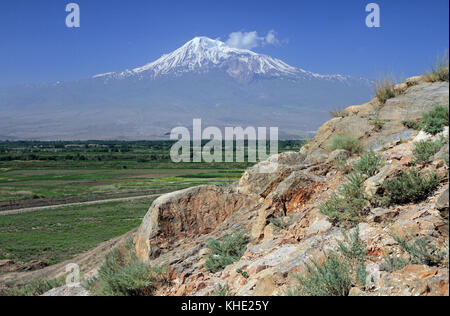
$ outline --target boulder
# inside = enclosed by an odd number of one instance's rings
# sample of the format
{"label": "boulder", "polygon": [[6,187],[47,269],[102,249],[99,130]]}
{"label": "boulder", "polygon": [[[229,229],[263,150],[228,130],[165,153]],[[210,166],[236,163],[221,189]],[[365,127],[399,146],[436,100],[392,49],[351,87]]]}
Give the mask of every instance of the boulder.
{"label": "boulder", "polygon": [[449,188],[447,188],[438,198],[436,202],[436,209],[438,209],[441,213],[442,217],[443,217],[448,220],[449,218]]}
{"label": "boulder", "polygon": [[190,237],[197,236],[210,233],[231,214],[241,208],[250,205],[250,200],[245,196],[226,189],[214,186],[200,186],[166,194],[155,200],[144,218],[136,236],[136,251],[139,258],[147,263],[152,258],[156,258],[163,250],[166,251],[172,248],[176,243]]}

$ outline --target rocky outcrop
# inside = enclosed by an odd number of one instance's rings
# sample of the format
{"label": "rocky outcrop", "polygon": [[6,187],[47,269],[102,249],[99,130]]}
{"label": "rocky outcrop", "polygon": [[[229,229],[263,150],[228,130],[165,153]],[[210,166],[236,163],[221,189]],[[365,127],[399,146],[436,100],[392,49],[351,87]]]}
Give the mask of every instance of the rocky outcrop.
{"label": "rocky outcrop", "polygon": [[251,200],[247,196],[234,192],[230,190],[214,186],[200,186],[164,195],[156,200],[150,208],[144,219],[136,236],[136,249],[138,257],[145,261],[160,255],[162,251],[167,251],[189,238],[210,233],[221,223],[233,213],[238,210],[251,204]]}
{"label": "rocky outcrop", "polygon": [[[319,129],[315,138],[307,145],[302,148],[301,152],[313,157],[327,152],[329,143],[332,136],[337,135],[348,135],[358,138],[366,148],[372,148],[377,151],[387,144],[404,139],[408,139],[416,132],[405,127],[402,122],[406,120],[414,121],[420,119],[423,112],[429,111],[434,108],[437,104],[445,105],[449,105],[449,82],[429,83],[423,82],[420,77],[409,80],[415,83],[405,86],[400,95],[387,101],[383,106],[376,98],[368,103],[358,106],[351,106],[345,110],[346,116],[335,118],[327,122]],[[376,118],[380,119],[384,124],[381,130],[371,124],[371,120]]]}
{"label": "rocky outcrop", "polygon": [[[384,181],[411,167],[415,140],[419,132],[405,128],[401,121],[420,118],[422,112],[432,109],[437,103],[448,104],[448,83],[425,83],[417,76],[396,87],[401,95],[388,101],[382,106],[375,100],[364,105],[347,108],[345,116],[331,120],[322,127],[315,138],[299,153],[285,153],[273,156],[267,161],[248,169],[239,181],[229,188],[202,186],[165,195],[154,202],[144,219],[136,238],[136,249],[139,257],[150,265],[168,264],[172,272],[172,285],[160,291],[158,295],[211,295],[218,285],[227,286],[234,295],[278,295],[297,285],[296,274],[305,272],[306,266],[312,259],[321,260],[324,254],[337,248],[337,241],[344,238],[341,229],[334,226],[319,210],[320,206],[347,181],[345,173],[334,165],[340,156],[347,158],[350,165],[359,158],[345,151],[327,152],[327,144],[334,133],[358,136],[366,148],[374,148],[383,158],[385,165],[376,175],[366,180],[363,188],[368,198],[374,198]],[[441,176],[438,188],[422,203],[390,206],[370,206],[366,215],[358,225],[362,241],[367,244],[367,284],[365,288],[355,287],[351,290],[350,295],[448,295],[448,262],[437,266],[409,265],[394,272],[383,271],[385,256],[406,256],[405,252],[392,235],[423,237],[442,251],[448,243],[448,167],[442,160],[442,154],[432,158],[428,164],[416,167],[422,172],[434,171]],[[217,273],[211,273],[204,268],[205,260],[211,251],[205,246],[209,238],[218,238],[243,229],[251,238],[243,258]],[[375,129],[369,121],[375,115],[386,123],[382,129]]]}

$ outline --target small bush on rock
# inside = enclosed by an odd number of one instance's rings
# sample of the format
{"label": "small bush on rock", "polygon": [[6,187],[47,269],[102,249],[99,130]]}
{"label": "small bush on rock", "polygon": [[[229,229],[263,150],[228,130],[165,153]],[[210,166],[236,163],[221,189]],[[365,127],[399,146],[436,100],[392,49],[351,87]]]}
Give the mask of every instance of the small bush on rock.
{"label": "small bush on rock", "polygon": [[406,238],[395,235],[391,235],[394,239],[400,246],[404,250],[410,255],[409,263],[414,264],[426,265],[430,266],[434,266],[438,265],[448,258],[448,249],[440,251],[431,243],[425,238],[418,238],[412,237],[409,243]]}
{"label": "small bush on rock", "polygon": [[376,96],[381,104],[384,105],[388,99],[394,98],[396,96],[394,88],[395,84],[395,80],[391,77],[386,77],[386,78],[379,80],[376,82],[374,87]]}
{"label": "small bush on rock", "polygon": [[363,184],[365,179],[360,173],[352,173],[347,178],[348,182],[343,184],[341,189],[335,194],[325,203],[322,204],[319,208],[320,212],[328,217],[329,221],[335,225],[343,227],[350,227],[361,221],[361,218],[365,215],[367,200],[363,188]]}
{"label": "small bush on rock", "polygon": [[422,129],[426,132],[430,134],[435,135],[442,132],[445,126],[449,126],[449,108],[442,106],[438,106],[429,112],[423,114],[423,120]]}
{"label": "small bush on rock", "polygon": [[243,232],[238,232],[232,235],[227,235],[223,237],[221,241],[210,239],[207,244],[207,247],[213,251],[213,254],[209,254],[206,261],[205,265],[206,269],[213,273],[218,272],[222,270],[227,266],[233,263],[238,261],[244,255],[249,239]]}
{"label": "small bush on rock", "polygon": [[332,151],[340,149],[343,149],[348,151],[354,154],[359,154],[363,149],[358,139],[350,136],[338,135],[334,135],[330,140],[329,146],[329,150]]}
{"label": "small bush on rock", "polygon": [[412,202],[417,203],[426,199],[437,187],[439,183],[439,179],[435,172],[429,173],[428,176],[423,176],[415,169],[414,168],[402,172],[399,176],[394,179],[385,181],[382,185],[384,196],[389,197],[389,204],[404,204]]}
{"label": "small bush on rock", "polygon": [[94,295],[105,296],[151,296],[157,288],[169,283],[167,276],[167,268],[159,268],[153,269],[139,260],[135,252],[131,239],[124,247],[112,250],[106,257],[104,262],[99,269],[98,274],[98,278],[89,284],[89,289]]}
{"label": "small bush on rock", "polygon": [[349,269],[346,263],[341,260],[336,254],[330,254],[325,259],[323,263],[319,264],[317,261],[313,260],[311,265],[307,265],[307,272],[304,277],[298,276],[298,278],[300,285],[300,291],[302,295],[317,296],[348,296],[350,290],[352,285],[352,281]]}
{"label": "small bush on rock", "polygon": [[427,140],[416,143],[413,151],[414,155],[414,158],[412,162],[414,164],[421,164],[425,163],[441,149],[444,144],[442,140],[432,141],[434,140]]}
{"label": "small bush on rock", "polygon": [[424,77],[427,82],[435,82],[444,81],[448,82],[449,80],[449,66],[447,53],[442,56],[438,56],[434,65],[433,64],[430,71],[425,73]]}
{"label": "small bush on rock", "polygon": [[419,130],[421,129],[421,124],[423,124],[419,121],[409,120],[405,120],[401,123],[406,127],[410,129]]}
{"label": "small bush on rock", "polygon": [[305,266],[308,268],[304,276],[297,276],[300,284],[298,287],[288,289],[285,294],[289,296],[309,295],[310,296],[347,296],[353,284],[357,284],[363,287],[366,285],[367,274],[365,261],[367,257],[367,244],[360,239],[358,226],[350,236],[343,231],[344,241],[338,241],[339,251],[331,253],[325,256],[325,260],[321,263],[315,260]]}
{"label": "small bush on rock", "polygon": [[362,155],[360,161],[356,162],[353,166],[355,170],[369,178],[377,174],[382,167],[384,166],[384,162],[381,156],[381,155],[376,154],[371,148],[370,152],[366,153]]}

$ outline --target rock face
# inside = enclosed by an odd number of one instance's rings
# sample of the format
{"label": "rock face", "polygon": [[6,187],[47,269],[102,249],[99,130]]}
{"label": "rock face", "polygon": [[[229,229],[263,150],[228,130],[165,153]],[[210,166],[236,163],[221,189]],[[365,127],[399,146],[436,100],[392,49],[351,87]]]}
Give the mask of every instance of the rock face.
{"label": "rock face", "polygon": [[[437,104],[445,105],[449,105],[449,83],[445,82],[431,84],[416,80],[413,86],[409,87],[400,95],[387,101],[384,105],[380,105],[376,98],[368,103],[358,106],[351,106],[345,110],[346,116],[332,119],[323,125],[318,131],[317,135],[312,142],[302,148],[301,152],[307,154],[311,157],[327,151],[327,147],[332,136],[337,135],[347,135],[359,138],[366,148],[370,147],[379,150],[385,145],[403,139],[409,139],[414,131],[406,128],[402,123],[405,120],[415,120],[420,119],[423,112],[432,110]],[[378,118],[384,122],[384,125],[380,131],[374,126],[370,124],[371,119]]]}
{"label": "rock face", "polygon": [[162,196],[155,201],[146,215],[136,237],[136,248],[138,257],[145,261],[155,257],[160,254],[162,250],[166,250],[171,248],[178,242],[190,237],[207,234],[211,232],[221,223],[234,212],[239,209],[248,205],[250,201],[246,196],[215,186],[200,186],[176,192]]}
{"label": "rock face", "polygon": [[[239,181],[229,188],[202,186],[165,195],[154,202],[144,219],[136,238],[136,248],[139,258],[151,265],[158,266],[166,263],[173,272],[173,284],[160,291],[159,295],[211,295],[218,285],[227,286],[234,295],[278,295],[297,285],[295,275],[304,272],[311,259],[321,260],[324,253],[337,249],[337,241],[344,238],[341,229],[332,225],[326,216],[320,213],[319,208],[346,180],[346,175],[334,165],[339,156],[347,157],[349,165],[358,158],[345,151],[337,151],[329,155],[326,150],[330,137],[338,132],[356,135],[365,146],[375,148],[385,161],[385,166],[374,176],[366,180],[363,188],[368,197],[374,198],[384,180],[394,177],[401,171],[411,167],[415,138],[420,132],[404,128],[402,121],[406,119],[416,119],[439,103],[448,105],[448,83],[425,83],[418,76],[395,88],[402,94],[381,106],[374,100],[364,105],[347,108],[345,117],[332,119],[322,127],[314,140],[299,153],[285,153],[273,156],[267,161],[248,169]],[[366,217],[358,224],[361,239],[367,244],[368,257],[366,264],[369,277],[365,288],[355,286],[350,295],[448,295],[448,262],[433,266],[409,265],[394,272],[382,270],[385,255],[408,255],[393,238],[392,234],[403,236],[410,234],[424,238],[442,251],[448,243],[448,167],[439,155],[432,158],[430,162],[416,167],[422,172],[434,171],[442,176],[437,190],[421,203],[380,207],[371,205]],[[251,238],[242,258],[214,275],[204,268],[205,259],[211,251],[205,245],[209,238],[217,239],[242,229]],[[377,130],[369,123],[374,114],[386,122],[383,128]],[[275,164],[274,172],[260,172]]]}

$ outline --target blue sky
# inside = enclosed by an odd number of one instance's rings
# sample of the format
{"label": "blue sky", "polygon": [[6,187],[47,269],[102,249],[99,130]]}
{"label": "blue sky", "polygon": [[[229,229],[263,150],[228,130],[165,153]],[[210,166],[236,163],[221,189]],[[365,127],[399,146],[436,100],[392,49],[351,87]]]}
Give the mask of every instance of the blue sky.
{"label": "blue sky", "polygon": [[[262,0],[195,1],[115,0],[1,0],[0,5],[0,85],[62,81],[82,79],[98,73],[122,70],[147,63],[177,48],[197,35],[226,40],[231,32],[256,32],[262,37],[273,29],[280,43],[276,45],[262,45],[252,50],[279,58],[291,65],[320,73],[338,73],[373,78],[393,72],[399,79],[418,74],[427,69],[437,54],[449,49],[449,0],[367,0],[266,1]],[[65,26],[65,5],[71,2],[77,2],[81,9],[81,28],[71,30]],[[367,28],[365,24],[365,6],[372,1],[378,3],[381,9],[381,28]]]}

